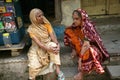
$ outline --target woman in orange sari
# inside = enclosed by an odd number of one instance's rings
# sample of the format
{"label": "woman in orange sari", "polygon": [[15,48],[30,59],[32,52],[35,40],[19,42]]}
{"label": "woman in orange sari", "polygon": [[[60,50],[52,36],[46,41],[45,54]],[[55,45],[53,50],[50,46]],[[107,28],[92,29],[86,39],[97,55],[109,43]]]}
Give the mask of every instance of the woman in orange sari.
{"label": "woman in orange sari", "polygon": [[89,73],[94,70],[98,73],[100,74],[104,73],[104,70],[101,64],[104,61],[109,58],[109,55],[106,50],[103,46],[102,40],[101,39],[95,28],[95,27],[92,23],[88,18],[88,16],[86,12],[87,11],[85,11],[81,9],[76,9],[78,10],[74,10],[72,14],[73,20],[73,21],[72,25],[66,28],[64,34],[65,34],[64,39],[64,43],[67,47],[68,46],[72,47],[72,56],[75,57],[73,56],[77,55],[79,60],[78,61],[78,69],[79,73],[78,74],[74,76],[75,80],[82,80],[83,74],[84,73]]}
{"label": "woman in orange sari", "polygon": [[32,40],[32,44],[29,50],[28,54],[28,58],[29,64],[28,62],[29,70],[29,79],[31,80],[35,80],[36,76],[39,75],[43,75],[54,71],[55,69],[58,76],[58,80],[64,80],[64,78],[63,74],[60,70],[60,67],[59,67],[61,64],[60,60],[60,56],[59,51],[60,51],[60,47],[54,32],[50,23],[45,17],[43,14],[43,13],[40,9],[36,8],[30,11],[30,15],[29,15],[31,23],[29,26],[28,30],[27,30]]}

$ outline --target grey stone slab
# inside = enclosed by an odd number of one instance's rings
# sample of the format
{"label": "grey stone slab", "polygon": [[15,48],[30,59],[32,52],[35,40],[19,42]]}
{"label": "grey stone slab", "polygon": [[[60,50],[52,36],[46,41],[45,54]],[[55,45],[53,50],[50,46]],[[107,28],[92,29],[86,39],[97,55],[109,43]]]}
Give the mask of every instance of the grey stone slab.
{"label": "grey stone slab", "polygon": [[[85,74],[84,77],[84,79],[82,80],[111,80],[105,71],[105,74],[97,74],[97,73],[93,71],[93,72],[89,74]],[[75,74],[77,74],[78,73],[77,68],[78,67],[71,67],[67,66],[69,67],[64,67],[60,69],[64,72],[65,78],[65,80],[74,80],[74,78],[73,78]]]}
{"label": "grey stone slab", "polygon": [[61,68],[61,69],[63,72],[66,78],[73,78],[75,74],[79,73],[77,71],[77,67],[63,67],[65,68]]}
{"label": "grey stone slab", "polygon": [[118,30],[108,31],[107,31],[101,34],[102,39],[105,46],[105,47],[111,56],[112,55],[116,55],[120,54],[120,28],[116,29]]}
{"label": "grey stone slab", "polygon": [[113,66],[107,66],[107,69],[112,79],[119,78],[120,80],[120,65],[115,65]]}
{"label": "grey stone slab", "polygon": [[[21,62],[27,62],[27,54],[23,53],[25,54],[21,53],[21,55],[13,57],[7,55],[6,57],[4,54],[4,57],[0,58],[0,64],[12,63]],[[7,53],[6,52],[6,54],[7,54]]]}

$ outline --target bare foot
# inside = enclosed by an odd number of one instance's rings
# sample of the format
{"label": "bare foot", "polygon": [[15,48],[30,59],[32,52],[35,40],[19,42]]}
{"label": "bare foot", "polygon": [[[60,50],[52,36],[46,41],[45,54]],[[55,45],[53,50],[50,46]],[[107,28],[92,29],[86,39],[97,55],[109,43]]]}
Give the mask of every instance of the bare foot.
{"label": "bare foot", "polygon": [[74,76],[74,80],[83,80],[82,77],[82,73],[80,72]]}

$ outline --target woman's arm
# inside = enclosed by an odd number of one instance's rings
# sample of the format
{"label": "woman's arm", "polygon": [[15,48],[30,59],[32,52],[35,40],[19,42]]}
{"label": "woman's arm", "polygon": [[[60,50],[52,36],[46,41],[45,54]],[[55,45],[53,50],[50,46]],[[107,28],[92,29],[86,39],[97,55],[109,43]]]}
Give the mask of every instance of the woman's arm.
{"label": "woman's arm", "polygon": [[72,45],[70,43],[70,41],[69,37],[65,34],[64,35],[64,45],[68,46]]}
{"label": "woman's arm", "polygon": [[55,51],[57,54],[60,50],[60,46],[57,40],[57,38],[54,32],[50,33],[50,36],[53,42],[55,42],[57,45],[57,47]]}
{"label": "woman's arm", "polygon": [[54,43],[58,44],[57,38],[54,32],[53,32],[49,34],[51,35],[50,36],[53,42],[56,42]]}
{"label": "woman's arm", "polygon": [[86,40],[85,39],[82,47],[81,50],[81,55],[83,55],[86,51],[87,50],[88,50],[90,46],[90,42]]}
{"label": "woman's arm", "polygon": [[37,39],[38,38],[34,36],[30,37],[33,38],[31,39],[37,43],[35,44],[38,44],[40,48],[41,48],[48,51],[52,51],[53,53],[53,49],[51,49],[51,48],[44,45]]}

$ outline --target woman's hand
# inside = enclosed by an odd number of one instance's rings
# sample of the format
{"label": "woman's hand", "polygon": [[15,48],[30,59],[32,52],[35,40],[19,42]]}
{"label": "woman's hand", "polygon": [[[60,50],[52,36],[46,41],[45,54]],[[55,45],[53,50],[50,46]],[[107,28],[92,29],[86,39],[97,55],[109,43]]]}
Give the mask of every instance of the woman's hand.
{"label": "woman's hand", "polygon": [[47,47],[46,46],[46,50],[50,52],[53,52],[54,54],[58,54],[60,50],[60,46],[58,45],[55,47],[51,47],[53,46]]}
{"label": "woman's hand", "polygon": [[85,52],[85,51],[89,49],[90,45],[89,41],[84,41],[84,43],[81,50],[81,54],[82,56]]}
{"label": "woman's hand", "polygon": [[46,45],[45,49],[50,52],[54,52],[55,49],[52,47],[47,47]]}

